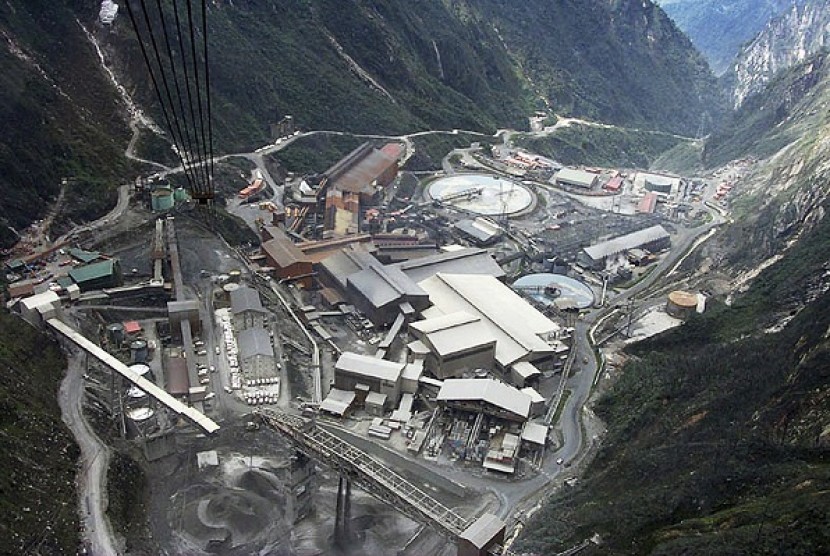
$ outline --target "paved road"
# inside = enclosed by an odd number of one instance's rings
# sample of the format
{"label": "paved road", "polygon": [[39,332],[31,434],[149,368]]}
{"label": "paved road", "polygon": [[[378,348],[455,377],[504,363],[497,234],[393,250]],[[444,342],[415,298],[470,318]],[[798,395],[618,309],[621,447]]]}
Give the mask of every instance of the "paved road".
{"label": "paved road", "polygon": [[80,467],[77,482],[80,505],[80,512],[85,530],[85,536],[93,555],[114,555],[118,553],[110,522],[106,515],[107,498],[106,489],[106,479],[110,458],[110,450],[95,433],[83,415],[84,385],[84,356],[79,350],[76,354],[68,354],[69,366],[58,393],[58,399],[62,412],[62,418],[72,433],[81,450]]}

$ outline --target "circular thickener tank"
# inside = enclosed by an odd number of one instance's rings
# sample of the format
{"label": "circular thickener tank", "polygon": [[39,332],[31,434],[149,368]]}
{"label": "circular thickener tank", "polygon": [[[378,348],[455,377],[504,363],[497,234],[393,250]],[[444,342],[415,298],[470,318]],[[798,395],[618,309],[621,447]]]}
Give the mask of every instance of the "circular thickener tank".
{"label": "circular thickener tank", "polygon": [[140,376],[144,376],[146,379],[146,375],[149,374],[151,369],[148,365],[141,363],[137,364],[129,365],[129,369]]}
{"label": "circular thickener tank", "polygon": [[168,188],[160,188],[151,192],[151,207],[153,211],[164,211],[173,208],[174,204],[174,200],[173,191]]}
{"label": "circular thickener tank", "polygon": [[437,179],[429,186],[427,197],[431,200],[453,206],[464,210],[483,215],[515,214],[532,206],[534,199],[534,194],[526,187],[511,180],[485,174],[462,174]]}
{"label": "circular thickener tank", "polygon": [[130,344],[131,355],[133,363],[143,363],[147,361],[148,355],[148,349],[147,342],[142,340],[136,340]]}
{"label": "circular thickener tank", "polygon": [[669,294],[666,309],[667,313],[678,318],[685,318],[697,310],[698,298],[696,294],[680,290],[676,290]]}
{"label": "circular thickener tank", "polygon": [[231,282],[223,285],[223,290],[228,294],[239,289],[240,285],[236,283]]}
{"label": "circular thickener tank", "polygon": [[107,326],[107,334],[109,341],[119,346],[124,340],[125,332],[123,324],[119,323],[112,323]]}
{"label": "circular thickener tank", "polygon": [[141,407],[132,409],[128,413],[128,417],[133,421],[138,422],[142,422],[148,420],[154,416],[154,410],[148,407]]}
{"label": "circular thickener tank", "polygon": [[513,288],[527,295],[548,306],[555,305],[563,309],[575,308],[580,309],[587,309],[593,305],[595,298],[593,290],[584,283],[564,275],[545,273],[526,275],[513,283]]}

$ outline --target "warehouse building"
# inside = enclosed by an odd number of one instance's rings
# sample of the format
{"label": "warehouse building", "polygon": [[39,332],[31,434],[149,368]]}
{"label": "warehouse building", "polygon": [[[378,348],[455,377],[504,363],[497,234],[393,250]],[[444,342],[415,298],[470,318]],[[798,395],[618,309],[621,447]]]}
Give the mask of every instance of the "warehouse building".
{"label": "warehouse building", "polygon": [[190,384],[187,364],[185,359],[180,357],[172,357],[167,360],[167,392],[173,396],[180,397],[188,396],[189,392]]}
{"label": "warehouse building", "polygon": [[347,296],[362,313],[376,326],[380,327],[392,324],[400,313],[410,320],[429,305],[429,295],[399,269],[391,266],[384,266],[378,263],[349,276],[347,280]]}
{"label": "warehouse building", "polygon": [[69,276],[79,287],[83,291],[96,290],[106,288],[115,287],[121,284],[122,276],[119,259],[107,259],[105,260],[82,266],[75,267],[69,271]]}
{"label": "warehouse building", "polygon": [[191,332],[197,335],[201,332],[201,323],[198,300],[193,300],[171,301],[167,303],[169,325],[171,335],[178,340],[182,340],[181,322],[185,320],[189,321]]}
{"label": "warehouse building", "polygon": [[555,184],[561,187],[576,188],[589,190],[593,188],[598,184],[599,175],[581,170],[569,168],[563,168],[555,175]]}
{"label": "warehouse building", "polygon": [[312,284],[312,262],[281,230],[272,239],[262,244],[262,250],[268,265],[273,268],[276,277],[283,280],[290,280],[301,285],[306,288],[310,288]]}
{"label": "warehouse building", "polygon": [[266,378],[275,376],[275,355],[268,331],[262,328],[249,328],[239,332],[238,339],[239,361],[243,372],[247,378]]}
{"label": "warehouse building", "polygon": [[490,220],[482,217],[478,217],[474,219],[468,219],[462,220],[454,224],[454,228],[465,238],[471,241],[480,247],[489,246],[497,242],[502,236],[502,228]]}
{"label": "warehouse building", "polygon": [[531,407],[531,398],[514,387],[493,379],[448,379],[443,382],[436,399],[440,406],[450,409],[475,413],[482,413],[507,420],[523,423],[529,419]]}
{"label": "warehouse building", "polygon": [[395,265],[407,276],[416,283],[426,279],[438,273],[453,274],[470,274],[491,276],[500,279],[505,278],[505,273],[487,250],[478,248],[464,248],[455,250],[447,251],[400,263]]}
{"label": "warehouse building", "polygon": [[268,314],[262,305],[259,293],[255,290],[246,286],[242,286],[230,292],[231,310],[235,330],[240,331],[252,328],[263,328],[265,320]]}
{"label": "warehouse building", "polygon": [[397,143],[390,143],[380,149],[375,148],[368,142],[361,145],[335,164],[325,172],[326,184],[317,194],[322,195],[328,189],[335,189],[339,191],[358,195],[360,202],[365,205],[375,202],[378,194],[396,178],[398,171],[398,162],[403,150],[401,145]]}
{"label": "warehouse building", "polygon": [[416,322],[410,324],[410,333],[429,349],[429,353],[424,360],[424,369],[440,379],[461,376],[464,372],[482,368],[492,368],[495,358],[496,339],[481,318],[461,311]]}
{"label": "warehouse building", "polygon": [[536,363],[550,359],[555,353],[555,344],[561,333],[561,326],[550,320],[507,286],[494,277],[485,275],[439,274],[418,283],[428,293],[433,306],[423,312],[424,319],[430,319],[462,312],[480,319],[483,330],[496,339],[495,352],[495,362],[502,372],[509,372],[511,365],[521,361]]}
{"label": "warehouse building", "polygon": [[386,407],[396,406],[400,397],[402,374],[405,364],[375,358],[350,352],[344,352],[339,358],[335,366],[335,374],[334,385],[336,389],[348,392],[365,389],[386,396],[384,403]]}
{"label": "warehouse building", "polygon": [[580,264],[595,270],[604,269],[609,259],[613,259],[631,250],[639,248],[653,252],[657,252],[669,248],[671,244],[670,234],[661,225],[657,225],[606,241],[584,248],[579,257]]}

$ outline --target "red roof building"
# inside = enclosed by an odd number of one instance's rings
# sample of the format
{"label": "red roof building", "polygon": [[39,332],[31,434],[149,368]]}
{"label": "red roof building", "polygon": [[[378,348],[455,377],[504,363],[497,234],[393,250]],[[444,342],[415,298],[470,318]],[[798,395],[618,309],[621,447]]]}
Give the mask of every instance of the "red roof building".
{"label": "red roof building", "polygon": [[136,321],[128,321],[123,323],[125,333],[130,334],[137,334],[141,332],[142,328],[140,324]]}
{"label": "red roof building", "polygon": [[654,212],[656,208],[658,198],[657,193],[653,192],[648,192],[644,197],[638,205],[637,212],[641,213],[650,214]]}

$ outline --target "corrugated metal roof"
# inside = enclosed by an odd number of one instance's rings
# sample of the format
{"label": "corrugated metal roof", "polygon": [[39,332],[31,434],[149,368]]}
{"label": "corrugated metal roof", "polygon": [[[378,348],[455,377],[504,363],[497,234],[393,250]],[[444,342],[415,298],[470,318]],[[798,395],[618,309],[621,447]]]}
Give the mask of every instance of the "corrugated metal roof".
{"label": "corrugated metal roof", "polygon": [[345,414],[345,413],[353,403],[356,396],[355,392],[351,392],[338,389],[332,388],[327,396],[320,405],[320,410],[341,416]]}
{"label": "corrugated metal roof", "polygon": [[395,264],[405,274],[415,282],[420,282],[440,272],[448,274],[468,274],[487,275],[501,278],[506,275],[487,250],[476,248],[466,248],[459,250],[445,252]]}
{"label": "corrugated metal roof", "polygon": [[258,355],[263,355],[273,357],[274,353],[268,332],[262,328],[255,327],[246,329],[239,333],[238,338],[239,355],[242,360]]}
{"label": "corrugated metal roof", "polygon": [[529,417],[531,402],[530,397],[510,385],[491,379],[446,379],[443,383],[437,397],[437,401],[482,401],[508,411],[518,416],[525,418]]}
{"label": "corrugated metal roof", "polygon": [[393,167],[397,162],[397,158],[389,155],[380,150],[374,149],[364,149],[354,156],[355,160],[351,160],[332,173],[330,187],[346,192],[367,194],[372,195],[375,190],[373,183],[383,174]]}
{"label": "corrugated metal roof", "polygon": [[592,186],[598,178],[598,175],[581,170],[570,168],[562,168],[556,175],[555,179],[559,182],[566,182],[566,183],[588,188]]}
{"label": "corrugated metal roof", "polygon": [[460,538],[466,540],[479,549],[483,548],[498,535],[501,530],[505,528],[505,524],[497,516],[488,513],[481,516],[462,532]]}
{"label": "corrugated metal roof", "polygon": [[546,317],[508,287],[494,277],[485,275],[466,275],[440,273],[418,284],[429,293],[433,306],[423,312],[424,317],[431,318],[460,311],[481,317],[489,332],[496,337],[496,359],[504,369],[516,361],[552,353],[553,349],[544,338],[558,331],[561,327]]}
{"label": "corrugated metal roof", "polygon": [[77,283],[81,283],[115,275],[115,260],[111,259],[107,259],[99,262],[73,268],[69,272],[69,276]]}
{"label": "corrugated metal roof", "polygon": [[544,446],[546,442],[548,431],[548,427],[538,423],[527,422],[524,427],[521,434],[521,439],[528,442],[539,445]]}
{"label": "corrugated metal roof", "polygon": [[376,379],[380,379],[392,382],[396,382],[399,378],[405,365],[400,363],[377,359],[373,357],[349,352],[344,352],[339,358],[335,366],[335,371],[341,371],[356,375],[360,375]]}
{"label": "corrugated metal roof", "polygon": [[367,268],[373,264],[380,264],[373,255],[361,247],[351,246],[338,251],[320,263],[324,268],[335,280],[341,287],[346,288],[348,277]]}
{"label": "corrugated metal roof", "polygon": [[538,368],[531,363],[526,361],[520,361],[512,365],[512,369],[524,379],[526,380],[530,377],[540,375],[541,373]]}
{"label": "corrugated metal roof", "polygon": [[172,395],[185,395],[189,394],[189,380],[187,363],[185,359],[176,357],[168,359],[167,372],[167,391]]}
{"label": "corrugated metal roof", "polygon": [[425,343],[429,344],[436,353],[443,357],[478,347],[486,346],[495,343],[497,339],[495,335],[490,332],[480,317],[473,316],[468,313],[462,311],[411,323],[410,328],[422,334],[425,338]]}
{"label": "corrugated metal roof", "polygon": [[661,225],[657,225],[622,236],[594,245],[584,248],[586,254],[596,261],[612,255],[618,254],[628,250],[642,246],[649,243],[670,237],[670,235]]}
{"label": "corrugated metal roof", "polygon": [[277,265],[282,268],[286,268],[297,263],[311,263],[310,259],[283,233],[283,234],[272,239],[262,244],[262,251],[269,257],[274,260]]}
{"label": "corrugated metal roof", "polygon": [[355,288],[375,307],[382,307],[390,303],[409,298],[427,297],[427,293],[397,267],[374,264],[369,267],[348,277],[347,282]]}
{"label": "corrugated metal roof", "polygon": [[254,289],[246,286],[242,286],[230,292],[231,306],[232,313],[237,314],[246,311],[253,311],[262,313],[266,312],[262,305],[259,293]]}

